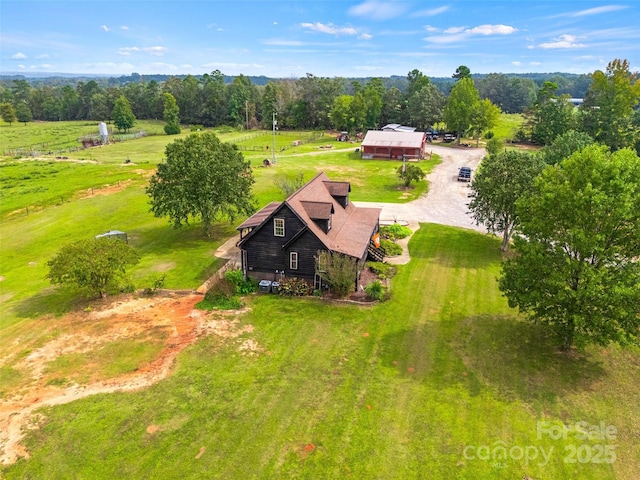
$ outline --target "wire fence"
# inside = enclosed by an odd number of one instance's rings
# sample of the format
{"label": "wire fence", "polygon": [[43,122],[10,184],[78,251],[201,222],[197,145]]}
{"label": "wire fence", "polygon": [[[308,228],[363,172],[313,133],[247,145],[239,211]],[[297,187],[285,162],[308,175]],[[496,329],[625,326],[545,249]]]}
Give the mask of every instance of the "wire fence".
{"label": "wire fence", "polygon": [[[2,149],[2,156],[25,157],[38,157],[44,155],[61,155],[65,153],[76,152],[83,150],[90,147],[99,145],[103,143],[100,135],[91,135],[79,139],[68,137],[63,140],[58,139],[56,142],[41,142],[27,146],[23,146],[10,149]],[[109,135],[109,143],[116,143],[143,137],[148,135],[146,131],[138,131],[129,133]]]}

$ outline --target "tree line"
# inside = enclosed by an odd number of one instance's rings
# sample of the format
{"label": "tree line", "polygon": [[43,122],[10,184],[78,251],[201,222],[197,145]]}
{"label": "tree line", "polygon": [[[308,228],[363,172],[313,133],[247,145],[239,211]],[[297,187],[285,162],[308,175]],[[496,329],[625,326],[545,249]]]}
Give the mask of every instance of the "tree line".
{"label": "tree line", "polygon": [[[425,76],[415,69],[405,77],[353,79],[320,77],[310,74],[298,79],[269,79],[244,76],[228,77],[217,70],[200,76],[142,76],[138,74],[117,79],[82,79],[73,84],[55,78],[50,80],[6,77],[0,82],[0,103],[13,105],[18,121],[42,120],[46,121],[79,120],[108,121],[117,99],[124,95],[131,105],[133,114],[139,119],[161,119],[163,112],[163,93],[170,93],[175,97],[180,113],[180,123],[215,127],[223,125],[270,128],[274,112],[278,112],[278,124],[284,128],[335,128],[329,115],[339,96],[341,106],[345,108],[345,98],[350,96],[356,124],[361,123],[367,128],[376,128],[387,123],[411,124],[422,119],[418,112],[424,106],[425,98],[414,96]],[[481,99],[488,99],[507,113],[521,113],[533,103],[543,80],[552,81],[559,86],[559,93],[582,97],[590,84],[592,76],[560,74],[526,77],[517,77],[494,73],[487,75],[471,75]],[[429,79],[435,90],[446,97],[455,83],[454,77]],[[361,113],[363,99],[367,101],[366,113]]]}
{"label": "tree line", "polygon": [[[276,117],[280,129],[334,129],[355,132],[378,128],[389,123],[407,124],[423,131],[435,125],[444,125],[450,131],[478,139],[493,128],[499,112],[525,114],[526,123],[513,140],[548,146],[559,134],[569,130],[581,131],[613,149],[631,146],[637,148],[640,141],[640,114],[637,109],[640,85],[637,73],[631,73],[628,61],[617,59],[609,63],[606,70],[587,75],[568,77],[557,75],[544,77],[541,85],[529,78],[494,74],[474,77],[467,66],[461,65],[447,82],[432,80],[417,69],[411,70],[403,80],[375,78],[348,81],[343,78],[317,77],[311,74],[298,79],[269,80],[263,85],[254,85],[249,77],[240,74],[230,81],[219,70],[200,76],[171,76],[161,83],[138,76],[138,80],[122,85],[102,86],[97,80],[81,81],[75,86],[40,85],[36,88],[24,79],[14,79],[8,84],[0,84],[0,115],[5,121],[72,120],[116,121],[116,111],[121,118],[122,103],[126,102],[133,119],[163,119],[169,94],[175,101],[173,123],[218,127],[271,128]],[[581,92],[584,101],[577,109],[571,96]]]}

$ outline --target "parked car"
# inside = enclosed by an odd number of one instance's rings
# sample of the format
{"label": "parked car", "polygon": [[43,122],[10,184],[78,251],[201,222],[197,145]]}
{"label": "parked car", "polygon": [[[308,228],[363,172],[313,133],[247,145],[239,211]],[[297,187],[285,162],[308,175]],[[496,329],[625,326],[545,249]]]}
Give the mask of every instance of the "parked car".
{"label": "parked car", "polygon": [[457,137],[453,134],[449,133],[445,133],[443,139],[444,142],[448,143],[453,142],[456,138]]}
{"label": "parked car", "polygon": [[471,175],[472,171],[470,167],[461,167],[458,174],[457,181],[471,182]]}

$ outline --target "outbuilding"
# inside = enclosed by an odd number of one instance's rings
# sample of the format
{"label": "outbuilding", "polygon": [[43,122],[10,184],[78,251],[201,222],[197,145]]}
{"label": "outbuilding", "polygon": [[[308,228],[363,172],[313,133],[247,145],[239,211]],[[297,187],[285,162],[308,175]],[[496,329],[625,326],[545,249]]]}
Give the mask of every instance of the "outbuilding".
{"label": "outbuilding", "polygon": [[361,158],[366,159],[425,159],[426,132],[418,132],[388,131],[371,130],[367,133],[361,145]]}

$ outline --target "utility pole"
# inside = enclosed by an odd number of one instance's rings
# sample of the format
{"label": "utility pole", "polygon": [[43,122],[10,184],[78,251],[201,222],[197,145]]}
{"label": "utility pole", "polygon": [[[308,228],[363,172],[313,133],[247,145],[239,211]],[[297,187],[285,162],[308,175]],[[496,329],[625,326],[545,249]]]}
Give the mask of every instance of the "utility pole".
{"label": "utility pole", "polygon": [[248,100],[245,100],[245,107],[246,125],[246,129],[248,132],[249,128],[248,111]]}
{"label": "utility pole", "polygon": [[277,123],[276,116],[277,118],[277,112],[274,111],[273,114],[272,124],[273,126],[273,131],[272,140],[273,138],[272,147],[272,152],[273,160],[272,162],[275,166],[276,162],[276,144],[275,135]]}

